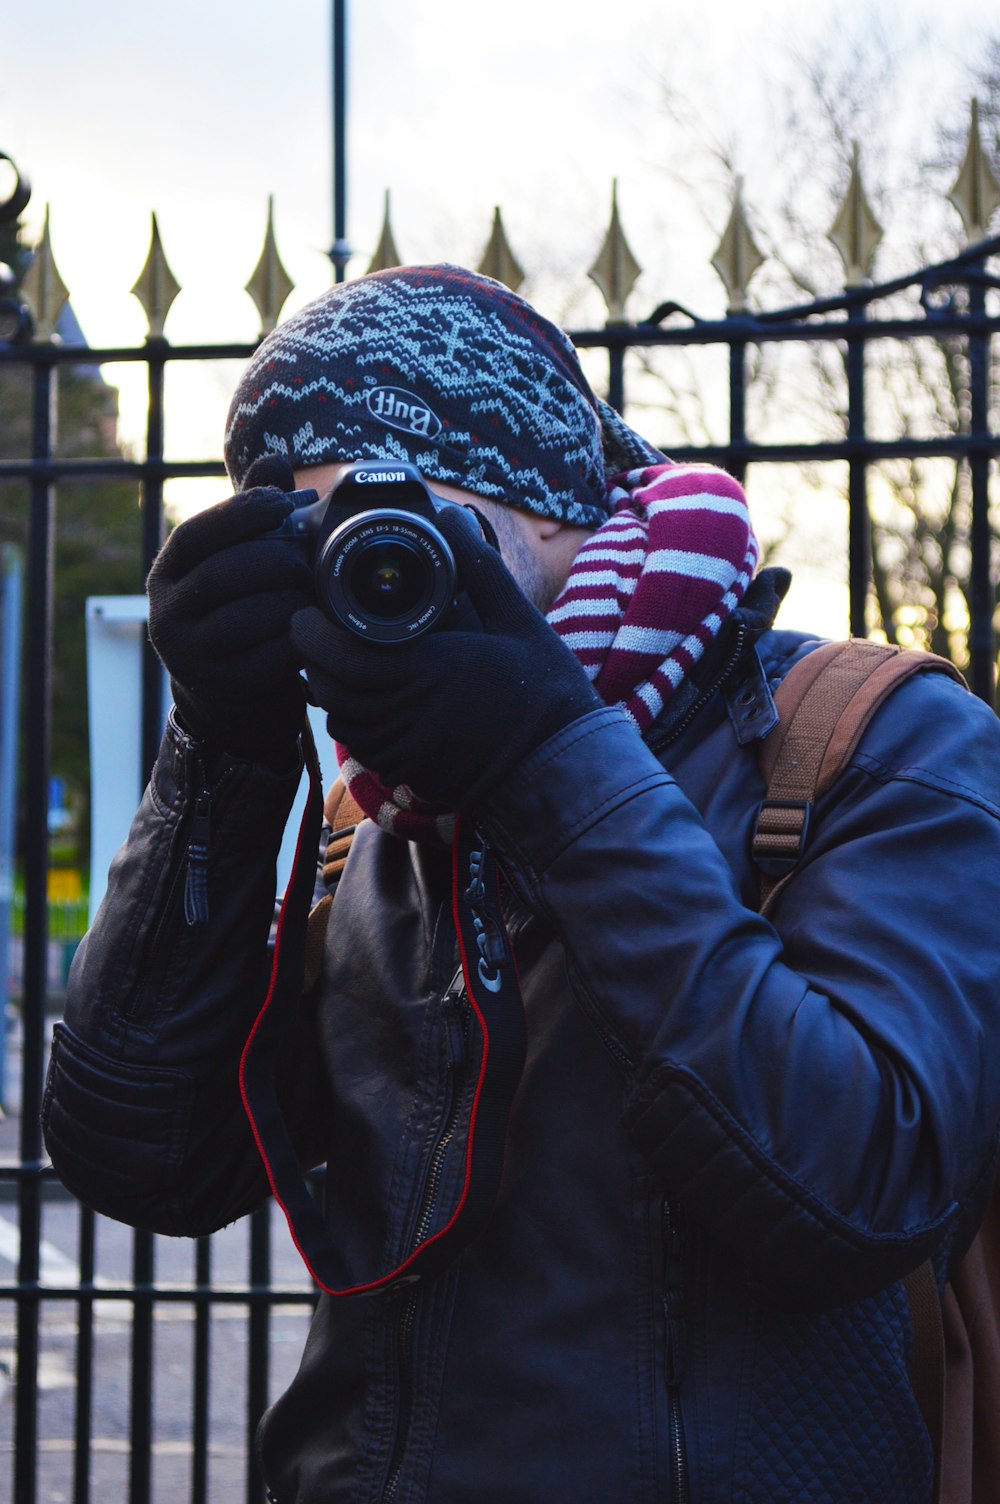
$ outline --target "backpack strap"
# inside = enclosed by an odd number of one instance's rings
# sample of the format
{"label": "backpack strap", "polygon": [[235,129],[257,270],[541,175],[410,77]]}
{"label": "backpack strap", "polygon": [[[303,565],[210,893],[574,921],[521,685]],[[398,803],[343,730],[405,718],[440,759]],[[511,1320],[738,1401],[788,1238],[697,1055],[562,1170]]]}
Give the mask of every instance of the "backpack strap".
{"label": "backpack strap", "polygon": [[783,885],[793,873],[804,852],[814,803],[829,789],[852,756],[869,721],[895,687],[914,673],[932,670],[946,673],[964,685],[962,675],[947,659],[931,654],[855,639],[824,644],[794,664],[774,694],[780,723],[761,743],[759,762],[767,791],[758,814],[752,841],[752,857],[761,875],[761,912],[768,915]]}
{"label": "backpack strap", "polygon": [[[761,912],[767,915],[804,854],[813,804],[831,787],[852,756],[871,718],[899,683],[920,671],[944,672],[964,685],[966,681],[952,663],[939,656],[856,639],[824,644],[791,667],[774,694],[780,724],[762,742],[758,761],[767,788],[753,834],[752,855],[761,876]],[[945,1347],[941,1306],[933,1270],[928,1260],[903,1280],[910,1311],[914,1345],[910,1382],[932,1443],[935,1462],[934,1500],[938,1500],[944,1406]]]}
{"label": "backpack strap", "polygon": [[343,778],[338,776],[328,792],[324,804],[324,819],[331,831],[322,872],[323,879],[329,885],[338,882],[343,871],[357,827],[366,816],[349,791]]}

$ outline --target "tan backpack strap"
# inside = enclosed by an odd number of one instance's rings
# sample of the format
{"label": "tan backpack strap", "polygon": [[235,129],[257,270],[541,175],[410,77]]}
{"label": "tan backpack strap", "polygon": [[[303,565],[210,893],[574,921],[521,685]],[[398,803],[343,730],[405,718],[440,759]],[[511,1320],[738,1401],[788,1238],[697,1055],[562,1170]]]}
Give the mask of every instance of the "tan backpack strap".
{"label": "tan backpack strap", "polygon": [[[350,793],[342,778],[338,777],[329,790],[324,805],[324,819],[331,831],[322,872],[323,879],[328,887],[335,887],[344,869],[357,826],[364,817],[363,812]],[[333,903],[333,894],[329,891],[314,907],[309,915],[305,946],[305,966],[303,990],[308,992],[318,980],[322,966],[326,932]]]}
{"label": "tan backpack strap", "polygon": [[927,1260],[903,1280],[909,1307],[913,1337],[913,1353],[910,1378],[912,1389],[933,1446],[935,1473],[933,1500],[939,1499],[945,1393],[945,1337],[941,1303],[931,1263]]}
{"label": "tan backpack strap", "polygon": [[308,917],[305,944],[305,961],[303,979],[303,992],[309,992],[318,981],[322,968],[326,932],[333,900],[331,894],[327,894],[315,904]]}
{"label": "tan backpack strap", "polygon": [[760,766],[767,788],[754,831],[751,854],[762,875],[762,912],[769,912],[784,881],[791,875],[803,854],[812,806],[832,785],[853,754],[870,719],[900,681],[915,673],[930,670],[945,672],[961,683],[965,682],[953,664],[939,656],[856,639],[822,645],[793,666],[774,694],[780,723],[761,745]]}
{"label": "tan backpack strap", "polygon": [[344,868],[357,826],[365,817],[363,812],[349,791],[343,779],[338,777],[329,790],[324,805],[324,818],[331,831],[322,873],[324,881],[328,884],[335,883],[339,878]]}

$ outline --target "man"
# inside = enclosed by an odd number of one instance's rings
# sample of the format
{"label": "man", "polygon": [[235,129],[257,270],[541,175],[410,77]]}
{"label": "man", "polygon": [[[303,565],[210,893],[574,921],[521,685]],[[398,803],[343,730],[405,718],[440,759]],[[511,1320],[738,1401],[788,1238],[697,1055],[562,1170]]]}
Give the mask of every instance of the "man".
{"label": "man", "polygon": [[[45,1111],[48,1148],[67,1186],[104,1213],[171,1234],[201,1235],[258,1205],[279,1173],[268,1147],[281,1115],[300,1164],[327,1164],[325,1227],[308,1231],[325,1286],[297,1379],[263,1420],[258,1451],[279,1504],[404,1500],[485,1504],[697,1500],[709,1504],[928,1504],[932,1453],[908,1378],[912,1336],[901,1278],[930,1257],[942,1279],[975,1230],[992,1172],[1000,1107],[1000,958],[992,941],[1000,876],[999,727],[989,710],[939,673],[908,680],[870,725],[848,768],[815,810],[804,860],[765,921],[749,842],[763,787],[756,754],[774,722],[771,688],[816,642],[770,625],[788,577],[761,571],[741,489],[721,471],[672,466],[593,397],[567,339],[504,288],[451,267],[402,268],[335,289],[264,340],[234,396],[225,452],[238,497],[176,529],[149,578],[151,635],[173,676],[176,708],[146,797],[74,972],[54,1051]],[[476,619],[391,648],[362,640],[319,611],[303,553],[268,536],[289,514],[292,482],[321,492],[353,461],[415,465],[433,493],[489,514],[507,567],[456,507],[437,515]],[[304,684],[328,715],[346,779],[365,812],[331,911],[319,979],[265,1044],[269,1098],[258,1111],[255,1058],[244,1050],[267,990],[275,854],[299,774]],[[515,1013],[489,991],[513,966],[519,972],[527,1045],[520,1078]],[[477,874],[493,853],[503,906],[489,912]],[[461,841],[471,842],[472,880],[450,865]],[[514,1064],[496,1096],[487,1068]]]}

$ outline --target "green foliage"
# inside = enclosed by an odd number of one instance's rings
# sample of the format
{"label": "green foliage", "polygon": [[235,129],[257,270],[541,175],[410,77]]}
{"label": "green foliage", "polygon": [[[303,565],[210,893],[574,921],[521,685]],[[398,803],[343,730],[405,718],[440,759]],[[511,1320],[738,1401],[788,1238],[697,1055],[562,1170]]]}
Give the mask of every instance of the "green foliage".
{"label": "green foliage", "polygon": [[[75,815],[79,863],[86,866],[89,843],[89,768],[85,620],[85,603],[89,595],[138,593],[142,588],[140,519],[137,487],[133,480],[62,483],[58,488],[54,567],[52,773],[65,779],[69,806]],[[117,392],[105,382],[96,366],[62,366],[58,376],[57,424],[59,456],[78,458],[117,455]],[[33,381],[31,365],[18,363],[0,367],[0,458],[23,459],[31,456]],[[12,543],[27,551],[31,488],[26,481],[0,482],[0,544]]]}

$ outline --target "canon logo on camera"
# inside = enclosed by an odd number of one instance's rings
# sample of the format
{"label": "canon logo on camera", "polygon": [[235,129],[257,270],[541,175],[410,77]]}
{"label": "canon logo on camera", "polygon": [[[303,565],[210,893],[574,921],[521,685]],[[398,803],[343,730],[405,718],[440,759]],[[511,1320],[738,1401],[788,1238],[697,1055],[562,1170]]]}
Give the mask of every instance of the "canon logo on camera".
{"label": "canon logo on camera", "polygon": [[357,484],[371,484],[404,483],[408,478],[407,473],[400,471],[391,471],[383,472],[360,469],[354,474],[354,479]]}

